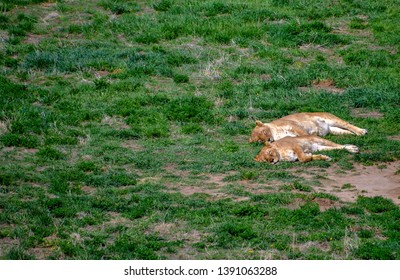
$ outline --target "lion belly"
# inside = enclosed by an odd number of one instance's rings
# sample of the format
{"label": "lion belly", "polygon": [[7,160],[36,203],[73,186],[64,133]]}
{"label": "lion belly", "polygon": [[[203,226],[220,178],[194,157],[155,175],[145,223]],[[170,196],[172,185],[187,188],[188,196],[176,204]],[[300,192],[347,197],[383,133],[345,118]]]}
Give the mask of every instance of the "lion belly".
{"label": "lion belly", "polygon": [[329,133],[330,129],[328,124],[322,119],[317,119],[313,121],[312,120],[304,122],[300,124],[299,125],[310,135],[326,136]]}

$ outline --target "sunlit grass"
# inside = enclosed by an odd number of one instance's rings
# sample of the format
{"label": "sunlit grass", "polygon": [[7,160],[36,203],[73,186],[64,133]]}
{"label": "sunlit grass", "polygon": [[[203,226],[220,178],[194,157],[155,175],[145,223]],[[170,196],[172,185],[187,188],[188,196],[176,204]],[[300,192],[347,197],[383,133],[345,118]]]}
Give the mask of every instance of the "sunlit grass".
{"label": "sunlit grass", "polygon": [[[351,171],[356,164],[371,165],[400,160],[400,147],[396,138],[400,132],[398,54],[399,15],[396,1],[309,1],[308,6],[301,1],[183,1],[179,0],[141,1],[61,1],[19,0],[0,3],[0,242],[1,259],[168,259],[172,258],[215,259],[331,259],[398,259],[400,255],[398,218],[400,209],[392,201],[382,197],[360,197],[353,203],[343,203],[335,195],[319,191],[321,175],[314,176],[315,181],[305,181],[298,169],[325,169],[333,165],[343,171]],[[284,163],[274,166],[253,161],[261,146],[246,143],[256,118],[266,122],[290,113],[327,111],[370,131],[366,136],[327,136],[337,143],[351,143],[360,147],[361,154],[350,155],[342,151],[329,152],[332,162]],[[340,93],[314,87],[315,82],[331,80]],[[356,116],[354,110],[380,113],[380,118]],[[323,211],[317,201],[325,201],[336,206]],[[341,190],[352,187],[344,184]]]}

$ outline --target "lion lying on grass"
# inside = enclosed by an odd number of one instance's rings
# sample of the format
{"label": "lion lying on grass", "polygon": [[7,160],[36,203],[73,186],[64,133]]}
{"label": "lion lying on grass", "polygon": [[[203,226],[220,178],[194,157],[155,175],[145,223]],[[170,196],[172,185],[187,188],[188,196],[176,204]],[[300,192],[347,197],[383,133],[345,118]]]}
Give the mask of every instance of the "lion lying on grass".
{"label": "lion lying on grass", "polygon": [[256,126],[252,132],[249,142],[272,142],[288,136],[292,137],[310,135],[315,135],[324,136],[330,133],[336,135],[345,134],[366,135],[367,130],[355,126],[329,113],[320,112],[318,113],[298,113],[289,115],[273,121],[269,123],[263,123],[260,121],[256,121]]}
{"label": "lion lying on grass", "polygon": [[326,150],[345,149],[352,153],[358,153],[359,151],[358,146],[347,144],[341,145],[314,135],[307,135],[309,136],[290,137],[286,137],[272,143],[266,142],[265,145],[260,152],[254,159],[259,162],[268,162],[274,164],[278,163],[280,161],[287,161],[294,162],[292,161],[308,162],[314,160],[331,160],[331,158],[325,155],[312,155],[311,152]]}

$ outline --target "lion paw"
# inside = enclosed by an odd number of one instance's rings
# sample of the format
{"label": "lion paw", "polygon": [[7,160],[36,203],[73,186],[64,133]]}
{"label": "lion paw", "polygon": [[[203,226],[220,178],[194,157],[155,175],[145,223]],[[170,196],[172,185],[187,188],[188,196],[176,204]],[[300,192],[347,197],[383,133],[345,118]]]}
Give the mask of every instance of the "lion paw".
{"label": "lion paw", "polygon": [[360,136],[364,135],[368,133],[368,130],[366,129],[360,129],[360,131],[357,131],[356,135],[359,136]]}
{"label": "lion paw", "polygon": [[326,161],[331,161],[332,159],[332,158],[328,156],[324,156]]}
{"label": "lion paw", "polygon": [[346,150],[352,153],[359,153],[359,148],[357,146],[349,144],[345,144],[344,146]]}

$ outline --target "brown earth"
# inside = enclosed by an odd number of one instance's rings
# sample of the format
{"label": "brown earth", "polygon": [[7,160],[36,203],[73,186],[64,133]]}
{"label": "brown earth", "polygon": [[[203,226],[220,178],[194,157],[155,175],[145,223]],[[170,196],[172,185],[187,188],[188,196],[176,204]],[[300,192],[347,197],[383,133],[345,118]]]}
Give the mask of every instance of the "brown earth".
{"label": "brown earth", "polygon": [[370,166],[354,165],[354,169],[345,173],[337,173],[334,167],[329,168],[327,171],[326,179],[319,179],[322,184],[320,188],[321,191],[325,191],[333,194],[345,202],[352,202],[356,200],[359,195],[370,197],[375,196],[380,196],[391,199],[395,204],[400,205],[400,175],[398,171],[400,170],[400,161],[395,162],[377,166],[376,165]]}
{"label": "brown earth", "polygon": [[329,79],[325,80],[317,80],[313,81],[311,87],[299,87],[299,90],[304,91],[309,91],[310,89],[327,91],[328,92],[335,94],[339,94],[344,92],[345,90],[346,89],[336,87],[334,81]]}
{"label": "brown earth", "polygon": [[354,117],[368,118],[372,118],[379,119],[384,117],[383,113],[376,111],[371,111],[366,109],[360,108],[356,108],[352,110],[351,113]]}
{"label": "brown earth", "polygon": [[[322,211],[332,208],[338,208],[347,202],[355,202],[358,196],[364,196],[370,197],[377,196],[381,196],[392,200],[395,204],[400,205],[400,160],[382,165],[365,166],[358,164],[354,164],[354,168],[350,170],[345,170],[334,164],[328,168],[313,168],[297,170],[292,171],[305,180],[305,184],[310,186],[317,192],[332,194],[340,199],[340,201],[334,201],[327,198],[315,198],[313,201],[317,203]],[[247,197],[235,196],[230,193],[231,183],[224,180],[227,176],[234,174],[204,174],[204,179],[202,185],[193,185],[181,183],[164,183],[168,188],[174,191],[178,191],[185,195],[192,195],[196,193],[201,193],[209,195],[211,200],[232,197],[236,201],[240,201],[250,199]],[[263,183],[257,183],[251,180],[241,180],[234,182],[243,187],[245,191],[256,194],[276,191],[285,183],[277,181],[270,181]],[[306,201],[299,201],[287,207],[295,209],[301,206]],[[186,177],[185,171],[180,171],[176,170],[176,175]],[[169,168],[169,173],[175,173],[173,169]]]}
{"label": "brown earth", "polygon": [[400,141],[400,135],[392,135],[394,136],[389,136],[387,137],[389,140]]}
{"label": "brown earth", "polygon": [[312,82],[313,89],[314,88],[319,89],[334,93],[343,93],[345,90],[341,88],[336,87],[334,81],[329,79],[327,80],[317,80]]}

